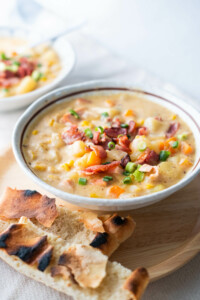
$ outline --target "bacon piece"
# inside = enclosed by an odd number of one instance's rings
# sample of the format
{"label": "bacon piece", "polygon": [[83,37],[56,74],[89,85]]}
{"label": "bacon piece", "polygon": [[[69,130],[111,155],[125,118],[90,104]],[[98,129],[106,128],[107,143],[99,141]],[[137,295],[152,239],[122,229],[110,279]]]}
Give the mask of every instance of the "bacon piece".
{"label": "bacon piece", "polygon": [[129,133],[130,134],[134,134],[136,130],[136,122],[132,120],[129,122],[128,134]]}
{"label": "bacon piece", "polygon": [[112,127],[116,128],[120,128],[121,124],[121,122],[119,118],[116,118],[112,123]]}
{"label": "bacon piece", "polygon": [[105,128],[104,131],[108,137],[112,138],[116,138],[120,135],[123,134],[121,135],[126,135],[127,133],[127,129],[125,128],[112,127],[110,128]]}
{"label": "bacon piece", "polygon": [[21,59],[19,60],[21,64],[20,65],[17,72],[16,73],[18,77],[22,78],[26,76],[30,76],[34,70],[35,68],[35,64],[36,66],[35,62],[31,61],[27,61],[29,60],[25,57],[21,57],[23,58],[19,58]]}
{"label": "bacon piece", "polygon": [[16,219],[22,217],[22,216],[30,218],[36,218],[39,223],[46,227],[50,227],[54,221],[57,216],[58,215],[54,198],[49,198],[45,195],[43,196],[36,191],[28,190],[19,190],[7,188],[4,196],[0,204],[0,216],[9,219]]}
{"label": "bacon piece", "polygon": [[99,131],[95,131],[93,134],[93,142],[95,145],[99,144],[100,140],[100,132]]}
{"label": "bacon piece", "polygon": [[11,78],[15,76],[15,73],[9,70],[3,70],[5,71],[1,71],[0,74],[0,78],[5,79]]}
{"label": "bacon piece", "polygon": [[151,172],[151,171],[153,168],[154,167],[148,164],[143,164],[140,168],[139,170],[142,172],[148,172],[146,173],[150,172]]}
{"label": "bacon piece", "polygon": [[10,87],[18,83],[20,79],[16,77],[12,77],[12,78],[1,79],[0,77],[0,86],[5,87],[3,88],[7,88]]}
{"label": "bacon piece", "polygon": [[111,140],[111,139],[106,137],[105,133],[101,135],[101,133],[99,132],[94,132],[93,137],[93,142],[95,145],[99,145],[103,147],[103,149],[107,150],[109,149],[108,144]]}
{"label": "bacon piece", "polygon": [[130,141],[126,135],[125,135],[123,136],[122,136],[117,139],[118,143],[118,145],[116,145],[116,149],[121,150],[126,152],[130,152],[131,151],[129,147],[130,145]]}
{"label": "bacon piece", "polygon": [[180,126],[180,123],[176,122],[172,123],[171,123],[166,133],[166,138],[169,138],[175,135],[178,130]]}
{"label": "bacon piece", "polygon": [[127,163],[131,161],[129,154],[126,154],[121,160],[120,166],[121,165],[124,169],[126,167]]}
{"label": "bacon piece", "polygon": [[102,146],[98,145],[91,145],[90,147],[93,151],[94,149],[94,151],[98,157],[102,158],[100,159],[105,159],[107,157],[107,153]]}
{"label": "bacon piece", "polygon": [[159,161],[159,156],[154,150],[150,150],[148,147],[138,158],[137,163],[142,164],[157,165]]}
{"label": "bacon piece", "polygon": [[114,161],[109,164],[101,165],[97,165],[91,166],[83,170],[82,173],[84,173],[86,175],[91,175],[100,173],[105,172],[112,172],[116,167],[120,165],[120,162],[118,161]]}
{"label": "bacon piece", "polygon": [[138,130],[137,134],[140,135],[148,135],[148,129],[145,127],[139,127]]}
{"label": "bacon piece", "polygon": [[68,145],[70,145],[74,143],[75,141],[80,140],[84,140],[85,137],[83,132],[79,131],[78,127],[75,125],[71,125],[71,127],[67,130],[62,133],[62,138],[64,142]]}

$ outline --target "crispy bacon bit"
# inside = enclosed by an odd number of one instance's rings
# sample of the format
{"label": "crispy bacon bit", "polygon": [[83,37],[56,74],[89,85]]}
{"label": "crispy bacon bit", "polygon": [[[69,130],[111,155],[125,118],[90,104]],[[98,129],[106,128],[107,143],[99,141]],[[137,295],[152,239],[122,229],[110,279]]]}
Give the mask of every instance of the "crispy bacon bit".
{"label": "crispy bacon bit", "polygon": [[116,128],[120,128],[121,124],[121,122],[119,118],[116,118],[112,123],[112,129],[113,127]]}
{"label": "crispy bacon bit", "polygon": [[148,147],[138,158],[137,163],[142,164],[157,165],[159,162],[159,156],[154,150],[150,150]]}
{"label": "crispy bacon bit", "polygon": [[100,132],[99,131],[95,131],[93,134],[93,142],[95,145],[99,144],[100,140]]}
{"label": "crispy bacon bit", "polygon": [[7,88],[11,86],[16,85],[19,81],[20,79],[16,77],[11,77],[13,78],[1,79],[0,77],[0,86],[5,87],[3,88]]}
{"label": "crispy bacon bit", "polygon": [[129,147],[130,145],[130,141],[126,135],[125,135],[123,136],[122,136],[117,139],[118,143],[118,145],[116,145],[116,149],[121,150],[126,152],[130,152],[131,151]]}
{"label": "crispy bacon bit", "polygon": [[17,72],[16,73],[19,78],[22,78],[26,76],[30,76],[35,68],[35,63],[33,62],[28,61],[26,58],[21,58],[21,65],[19,67]]}
{"label": "crispy bacon bit", "polygon": [[121,165],[124,169],[126,167],[127,163],[131,161],[129,154],[126,154],[121,160],[120,166]]}
{"label": "crispy bacon bit", "polygon": [[71,127],[67,130],[62,133],[62,138],[64,142],[68,145],[70,145],[74,143],[75,141],[80,140],[84,140],[84,136],[85,137],[83,132],[79,131],[78,127],[75,125],[71,125]]}
{"label": "crispy bacon bit", "polygon": [[90,147],[96,154],[96,155],[102,159],[105,159],[107,157],[107,153],[102,146],[98,145],[91,145]]}
{"label": "crispy bacon bit", "polygon": [[101,134],[101,133],[96,131],[95,133],[94,131],[93,138],[93,143],[96,145],[100,145],[104,148],[103,149],[107,150],[109,149],[108,144],[111,140],[110,138],[107,138],[105,133]]}
{"label": "crispy bacon bit", "polygon": [[180,126],[180,123],[176,122],[172,123],[171,123],[166,133],[166,137],[169,138],[175,135],[178,130]]}
{"label": "crispy bacon bit", "polygon": [[14,73],[13,72],[9,70],[4,70],[6,71],[1,71],[0,74],[0,78],[5,79],[6,79],[14,77]]}
{"label": "crispy bacon bit", "polygon": [[118,161],[114,161],[109,164],[103,165],[97,165],[91,166],[83,170],[82,173],[86,175],[91,175],[109,171],[109,172],[113,171],[116,167],[120,165],[120,162]]}
{"label": "crispy bacon bit", "polygon": [[138,133],[136,134],[141,135],[148,135],[148,129],[145,127],[142,127],[138,128]]}
{"label": "crispy bacon bit", "polygon": [[112,138],[116,138],[120,135],[123,134],[121,135],[126,135],[127,133],[127,129],[125,128],[112,127],[110,128],[105,128],[104,131],[108,137]]}
{"label": "crispy bacon bit", "polygon": [[136,122],[132,120],[129,122],[128,134],[134,134],[136,130]]}
{"label": "crispy bacon bit", "polygon": [[15,219],[19,218],[23,216],[30,218],[36,218],[42,225],[46,227],[50,227],[54,221],[57,216],[58,215],[54,198],[48,198],[47,196],[43,196],[36,191],[26,190],[19,190],[8,188],[7,189],[4,196],[0,204],[0,216],[4,217],[8,219]]}
{"label": "crispy bacon bit", "polygon": [[0,248],[4,248],[8,255],[14,255],[19,257],[23,261],[28,264],[32,265],[36,264],[38,269],[41,271],[45,270],[49,264],[51,259],[53,247],[49,245],[47,240],[47,236],[38,236],[32,231],[27,228],[25,224],[12,224],[9,228],[0,234]]}

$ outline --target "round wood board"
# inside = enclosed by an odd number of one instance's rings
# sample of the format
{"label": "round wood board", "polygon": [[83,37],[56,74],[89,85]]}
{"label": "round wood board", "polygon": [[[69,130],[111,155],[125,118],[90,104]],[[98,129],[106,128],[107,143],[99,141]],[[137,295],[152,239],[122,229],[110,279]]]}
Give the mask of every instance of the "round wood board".
{"label": "round wood board", "polygon": [[[159,203],[143,208],[121,213],[124,214],[131,214],[136,222],[136,228],[132,237],[122,244],[116,252],[112,255],[111,259],[119,262],[126,267],[133,270],[137,267],[142,266],[147,267],[152,281],[156,280],[181,267],[199,252],[200,248],[200,191],[199,176],[185,188]],[[51,194],[43,190],[28,178],[19,167],[16,162],[11,149],[8,149],[5,153],[0,156],[0,187],[1,193],[8,186],[19,189],[35,189],[42,193],[52,196]],[[78,208],[65,202],[70,209],[76,209]]]}

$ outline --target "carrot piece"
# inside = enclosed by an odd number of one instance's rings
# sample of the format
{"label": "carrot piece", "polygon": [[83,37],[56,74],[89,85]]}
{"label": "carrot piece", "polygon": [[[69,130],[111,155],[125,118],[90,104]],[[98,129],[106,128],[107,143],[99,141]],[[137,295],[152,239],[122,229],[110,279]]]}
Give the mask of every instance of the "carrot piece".
{"label": "carrot piece", "polygon": [[128,109],[125,113],[124,115],[127,116],[134,116],[134,113],[132,109]]}
{"label": "carrot piece", "polygon": [[164,150],[165,146],[165,143],[164,142],[160,142],[159,147],[160,150]]}
{"label": "carrot piece", "polygon": [[125,192],[126,191],[122,188],[116,185],[114,185],[110,187],[108,192],[110,196],[115,197],[113,198],[118,198],[120,195],[121,194]]}
{"label": "carrot piece", "polygon": [[189,155],[193,152],[193,148],[187,143],[186,142],[182,142],[181,145],[181,149],[182,153],[186,154],[184,155]]}

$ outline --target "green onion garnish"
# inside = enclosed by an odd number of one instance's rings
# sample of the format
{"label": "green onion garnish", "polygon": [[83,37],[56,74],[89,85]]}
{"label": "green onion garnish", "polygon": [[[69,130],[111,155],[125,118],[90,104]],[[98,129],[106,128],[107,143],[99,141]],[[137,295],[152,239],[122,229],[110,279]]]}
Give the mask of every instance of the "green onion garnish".
{"label": "green onion garnish", "polygon": [[111,150],[115,148],[115,143],[113,142],[109,142],[108,144],[108,148]]}
{"label": "green onion garnish", "polygon": [[106,162],[102,163],[102,165],[106,165],[112,163],[110,162]]}
{"label": "green onion garnish", "polygon": [[140,141],[138,144],[138,149],[139,151],[143,151],[147,148],[147,144],[143,141]]}
{"label": "green onion garnish", "polygon": [[100,126],[99,126],[95,128],[95,131],[100,131],[102,134],[104,131],[104,129]]}
{"label": "green onion garnish", "polygon": [[123,175],[127,176],[131,174],[130,173],[126,171],[125,172],[124,170]]}
{"label": "green onion garnish", "polygon": [[182,141],[186,140],[188,136],[187,133],[183,133],[179,135],[178,134],[178,139],[182,140]]}
{"label": "green onion garnish", "polygon": [[2,88],[3,92],[7,93],[9,90],[8,88],[3,88],[3,90]]}
{"label": "green onion garnish", "polygon": [[127,124],[121,124],[121,126],[120,124],[121,128],[128,128],[130,126]]}
{"label": "green onion garnish", "polygon": [[81,185],[86,185],[87,183],[87,179],[85,178],[79,178],[78,184],[79,183]]}
{"label": "green onion garnish", "polygon": [[178,141],[174,141],[172,144],[172,148],[178,148],[179,142]]}
{"label": "green onion garnish", "polygon": [[100,115],[103,117],[109,117],[109,116],[108,112],[104,112]]}
{"label": "green onion garnish", "polygon": [[86,136],[91,139],[93,138],[93,134],[90,128],[88,128],[84,130]]}
{"label": "green onion garnish", "polygon": [[5,53],[2,52],[0,55],[1,60],[7,60],[8,59],[5,54]]}
{"label": "green onion garnish", "polygon": [[15,62],[14,60],[13,65],[20,66],[20,62],[16,61]]}
{"label": "green onion garnish", "polygon": [[77,112],[76,112],[72,109],[69,110],[69,111],[71,115],[73,115],[76,119],[80,119],[80,118]]}
{"label": "green onion garnish", "polygon": [[123,181],[124,184],[130,184],[132,181],[131,177],[128,176],[124,178]]}
{"label": "green onion garnish", "polygon": [[131,173],[132,173],[136,170],[137,166],[137,164],[133,162],[129,162],[126,164],[125,171]]}
{"label": "green onion garnish", "polygon": [[38,68],[42,67],[42,65],[43,64],[39,63],[37,65]]}
{"label": "green onion garnish", "polygon": [[37,70],[34,70],[31,75],[32,77],[35,81],[39,81],[42,76],[42,73]]}
{"label": "green onion garnish", "polygon": [[168,151],[163,150],[161,151],[159,157],[160,155],[160,161],[166,161],[168,157],[169,157],[171,153]]}
{"label": "green onion garnish", "polygon": [[114,179],[113,178],[112,176],[104,176],[103,179],[103,181],[108,182]]}
{"label": "green onion garnish", "polygon": [[144,177],[144,172],[140,172],[137,168],[137,170],[135,170],[134,174],[133,172],[134,179],[138,182],[139,182],[143,181]]}

